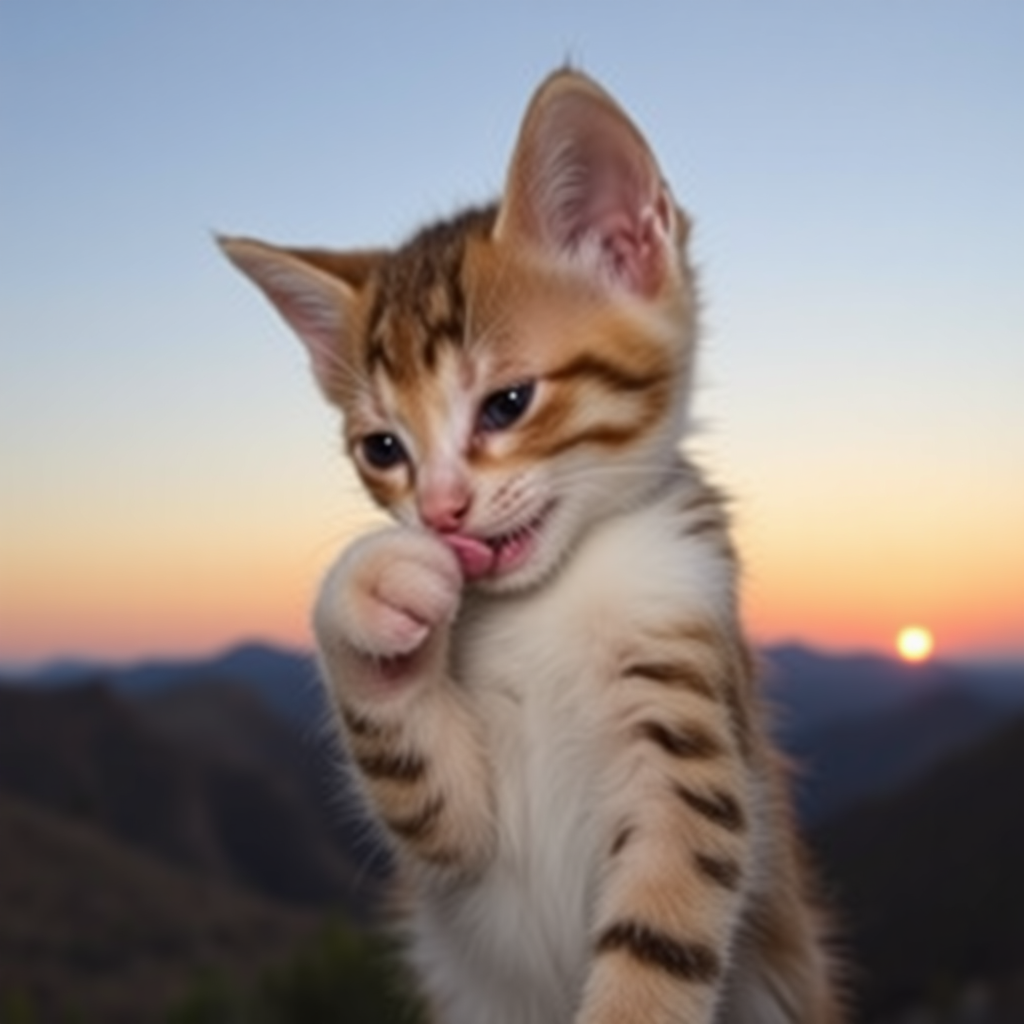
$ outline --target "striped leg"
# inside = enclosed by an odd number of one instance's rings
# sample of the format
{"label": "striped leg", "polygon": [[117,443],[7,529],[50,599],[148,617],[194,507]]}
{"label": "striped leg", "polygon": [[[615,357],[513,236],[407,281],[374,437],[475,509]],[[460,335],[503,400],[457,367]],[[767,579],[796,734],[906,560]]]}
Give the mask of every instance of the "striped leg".
{"label": "striped leg", "polygon": [[461,573],[452,553],[428,534],[394,528],[364,538],[345,554],[327,576],[316,608],[315,623],[320,659],[361,789],[371,810],[401,850],[427,866],[462,874],[473,871],[489,856],[494,834],[490,773],[477,723],[462,693],[446,675],[448,636],[461,593]]}
{"label": "striped leg", "polygon": [[645,658],[626,665],[615,710],[622,743],[608,780],[612,830],[593,933],[594,959],[576,1024],[710,1024],[720,1002],[745,883],[753,823],[744,725],[737,717],[736,687],[746,685],[747,664],[740,647],[714,631],[690,627],[658,639]]}

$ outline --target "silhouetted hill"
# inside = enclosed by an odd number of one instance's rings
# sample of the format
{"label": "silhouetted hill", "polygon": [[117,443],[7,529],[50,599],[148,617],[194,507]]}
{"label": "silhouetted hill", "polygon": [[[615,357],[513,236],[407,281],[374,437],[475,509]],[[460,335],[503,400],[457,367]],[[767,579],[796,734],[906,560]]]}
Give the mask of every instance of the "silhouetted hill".
{"label": "silhouetted hill", "polygon": [[274,904],[211,879],[189,874],[117,843],[86,824],[0,792],[0,1016],[27,1002],[35,1015],[22,1018],[47,1022],[78,1020],[108,1024],[139,1024],[162,1021],[169,1001],[180,996],[199,970],[213,970],[228,978],[251,982],[262,969],[290,957],[298,942],[312,933],[319,920],[314,914]]}
{"label": "silhouetted hill", "polygon": [[254,689],[234,680],[206,677],[140,693],[118,690],[122,698],[128,698],[147,725],[174,743],[193,749],[213,751],[235,763],[258,769],[274,769],[284,785],[313,785],[333,774],[333,738],[327,729],[314,729],[312,723],[297,723],[269,707]]}
{"label": "silhouetted hill", "polygon": [[184,748],[215,751],[218,757],[227,757],[261,774],[272,774],[277,785],[291,792],[297,803],[309,806],[334,845],[342,852],[347,863],[355,865],[359,892],[348,908],[361,916],[373,904],[379,884],[388,871],[385,857],[355,802],[349,789],[343,758],[326,716],[319,713],[307,723],[295,722],[272,711],[255,692],[235,682],[205,680],[158,689],[132,702],[152,727]]}
{"label": "silhouetted hill", "polygon": [[890,712],[908,700],[913,692],[907,667],[890,659],[867,655],[833,656],[792,644],[773,647],[764,652],[764,691],[775,712],[777,735],[787,747],[825,729]]}
{"label": "silhouetted hill", "polygon": [[1024,708],[1024,667],[1002,666],[988,668],[941,664],[910,665],[874,656],[830,657],[791,645],[768,651],[765,689],[774,713],[776,735],[798,767],[795,791],[802,820],[815,825],[866,798],[898,787],[929,770],[945,757],[992,732]]}
{"label": "silhouetted hill", "polygon": [[779,739],[788,747],[804,743],[808,736],[836,728],[870,720],[878,721],[885,715],[901,711],[928,695],[947,690],[961,690],[1007,713],[1024,709],[1024,664],[969,665],[936,661],[916,665],[876,655],[831,655],[793,644],[768,648],[764,653],[765,672],[764,689],[769,702],[775,707]]}
{"label": "silhouetted hill", "polygon": [[236,647],[211,659],[191,661],[146,663],[118,671],[111,679],[118,689],[135,697],[175,687],[213,680],[233,682],[254,692],[271,709],[304,726],[319,722],[326,715],[326,705],[311,655],[287,651],[266,645],[251,643]]}
{"label": "silhouetted hill", "polygon": [[[1011,665],[981,667],[932,663],[912,665],[873,655],[830,656],[794,644],[767,649],[764,688],[774,712],[775,732],[798,766],[796,793],[802,820],[815,825],[866,798],[911,780],[954,751],[984,735],[1024,706],[1024,667]],[[297,782],[302,791],[335,808],[346,805],[337,774],[326,759],[326,702],[310,656],[248,643],[209,659],[148,662],[112,670],[102,678],[146,713],[149,724],[176,741],[242,759],[250,770],[272,770],[280,783]],[[84,682],[82,664],[55,665],[24,683],[32,687],[71,689]],[[359,842],[349,815],[331,814],[331,830],[354,861],[366,860],[366,846]]]}
{"label": "silhouetted hill", "polygon": [[[957,749],[981,737],[1024,706],[1024,666],[909,665],[889,658],[868,655],[830,656],[794,644],[767,649],[764,686],[780,741],[798,765],[797,800],[804,821],[816,824],[863,799],[906,782]],[[283,781],[301,779],[301,787],[337,805],[337,777],[323,757],[328,717],[324,694],[310,656],[249,643],[209,659],[147,662],[102,672],[102,679],[147,712],[150,724],[173,739],[244,759],[250,769],[272,766]],[[65,662],[24,681],[27,686],[70,689],[87,681],[82,664]],[[349,851],[358,855],[343,821],[332,822]],[[291,727],[283,737],[282,720]]]}
{"label": "silhouetted hill", "polygon": [[79,686],[40,690],[0,687],[0,790],[93,825],[125,843],[185,869],[238,883],[276,899],[320,905],[342,905],[354,912],[364,912],[372,898],[371,880],[347,855],[352,844],[343,828],[343,808],[326,804],[332,767],[327,760],[315,764],[311,747],[244,691],[228,686],[185,687],[133,702],[100,681]]}
{"label": "silhouetted hill", "polygon": [[101,677],[115,690],[137,697],[148,695],[179,686],[214,680],[235,683],[256,693],[268,707],[303,725],[321,720],[327,709],[312,656],[258,643],[245,643],[211,658],[191,659],[155,659],[127,665],[95,664],[76,659],[64,660],[29,671],[6,672],[8,683],[51,688],[64,688],[76,686]]}
{"label": "silhouetted hill", "polygon": [[[901,1011],[912,1005],[933,1004],[971,985],[1020,982],[1024,971],[1024,719],[1020,717],[980,744],[949,759],[916,784],[886,798],[860,806],[815,833],[815,843],[840,910],[843,931],[852,950],[858,973],[856,979],[866,1020]],[[1024,1005],[1016,1004],[1021,1016],[1008,1016],[1006,1020],[1024,1020]]]}
{"label": "silhouetted hill", "polygon": [[1009,717],[1005,707],[968,687],[952,686],[918,693],[889,712],[826,728],[792,744],[790,752],[802,769],[794,787],[801,819],[813,825],[843,812],[864,799],[891,791],[923,775],[940,761],[997,730]]}
{"label": "silhouetted hill", "polygon": [[[159,858],[167,871],[192,872],[191,884],[246,890],[300,906],[342,906],[363,917],[374,907],[385,868],[379,847],[353,813],[335,756],[326,740],[324,700],[308,658],[253,645],[204,661],[146,664],[86,677],[81,665],[0,689],[0,799],[16,798],[22,815],[44,815],[49,830],[103,831],[105,847],[129,858]],[[1006,967],[1000,949],[1024,962],[1006,914],[1021,912],[1020,886],[1005,862],[1023,863],[1019,834],[1007,822],[1021,820],[1024,794],[1013,748],[1024,749],[1019,724],[1012,743],[1001,730],[1024,703],[1024,670],[939,665],[909,666],[874,657],[836,658],[789,646],[769,652],[768,696],[779,711],[781,740],[800,761],[803,820],[811,822],[850,927],[847,932],[863,970],[862,987],[867,1008],[878,1017],[947,990],[962,991],[972,969],[988,987]],[[71,903],[65,953],[75,956],[70,922],[89,932],[74,911],[75,871],[65,865],[69,877],[59,890]],[[7,826],[0,819],[0,858],[5,852]],[[995,905],[992,932],[980,928]]]}

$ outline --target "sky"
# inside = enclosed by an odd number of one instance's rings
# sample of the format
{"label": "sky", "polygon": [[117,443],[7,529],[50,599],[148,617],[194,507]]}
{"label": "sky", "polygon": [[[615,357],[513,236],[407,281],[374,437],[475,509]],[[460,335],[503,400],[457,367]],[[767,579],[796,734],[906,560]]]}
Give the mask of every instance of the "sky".
{"label": "sky", "polygon": [[734,495],[749,630],[759,643],[798,641],[832,651],[889,651],[897,629],[913,621],[934,630],[938,654],[957,659],[1024,658],[1024,6],[1014,0],[867,0],[858,4],[649,2],[337,2],[262,0],[2,0],[0,33],[0,665],[76,657],[112,659],[199,654],[250,638],[307,647],[309,607],[321,573],[346,541],[375,522],[339,455],[339,424],[313,387],[300,345],[211,243],[213,231],[340,247],[397,242],[423,222],[498,193],[525,102],[543,75],[567,59],[599,78],[647,134],[679,201],[692,214],[705,309],[695,449],[715,479]]}

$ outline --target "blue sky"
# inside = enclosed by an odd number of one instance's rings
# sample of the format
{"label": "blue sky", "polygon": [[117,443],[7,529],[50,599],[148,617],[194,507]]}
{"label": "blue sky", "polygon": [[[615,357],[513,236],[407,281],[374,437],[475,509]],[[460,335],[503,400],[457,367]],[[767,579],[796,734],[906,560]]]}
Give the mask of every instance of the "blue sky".
{"label": "blue sky", "polygon": [[209,244],[212,230],[339,245],[395,241],[424,220],[497,193],[522,109],[540,77],[568,58],[601,79],[644,127],[681,202],[694,214],[707,310],[699,446],[718,477],[738,495],[755,630],[767,640],[794,637],[832,646],[880,646],[904,620],[929,619],[954,653],[1024,653],[1024,98],[1024,6],[1014,2],[720,3],[378,3],[103,0],[4,0],[0,23],[0,659],[210,647],[247,633],[305,643],[305,608],[316,577],[354,521],[355,489],[334,458],[336,425],[309,383],[299,347]]}

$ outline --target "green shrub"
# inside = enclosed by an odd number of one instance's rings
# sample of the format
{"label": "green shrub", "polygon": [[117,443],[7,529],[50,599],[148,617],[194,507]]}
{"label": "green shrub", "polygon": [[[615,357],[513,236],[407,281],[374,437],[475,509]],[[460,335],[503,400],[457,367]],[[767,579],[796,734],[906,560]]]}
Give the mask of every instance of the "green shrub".
{"label": "green shrub", "polygon": [[409,987],[395,963],[393,953],[386,946],[336,922],[329,923],[286,964],[265,972],[251,992],[235,992],[219,975],[207,973],[197,978],[189,992],[169,1013],[166,1024],[415,1024],[422,1018],[409,994]]}

